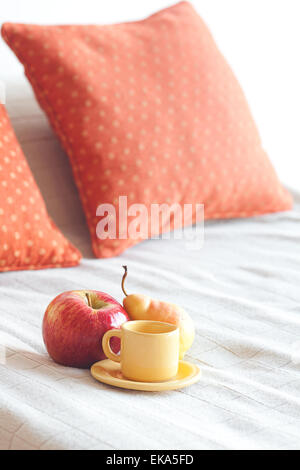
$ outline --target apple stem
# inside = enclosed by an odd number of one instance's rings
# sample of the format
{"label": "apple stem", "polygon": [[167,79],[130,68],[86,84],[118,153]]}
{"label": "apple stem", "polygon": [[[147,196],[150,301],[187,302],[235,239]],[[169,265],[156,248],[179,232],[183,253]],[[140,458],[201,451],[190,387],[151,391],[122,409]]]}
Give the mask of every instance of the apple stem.
{"label": "apple stem", "polygon": [[125,271],[125,272],[122,279],[122,284],[121,284],[123,292],[127,298],[128,295],[125,289],[124,284],[125,280],[127,276],[127,266],[123,266],[123,267]]}
{"label": "apple stem", "polygon": [[90,295],[90,293],[86,293],[86,295],[88,306],[92,307],[91,293]]}

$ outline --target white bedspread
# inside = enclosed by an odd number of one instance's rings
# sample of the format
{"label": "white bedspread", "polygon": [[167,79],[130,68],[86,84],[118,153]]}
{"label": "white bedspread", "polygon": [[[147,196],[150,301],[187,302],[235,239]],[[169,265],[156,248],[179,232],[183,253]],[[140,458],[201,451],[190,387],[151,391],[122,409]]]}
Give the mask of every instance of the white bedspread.
{"label": "white bedspread", "polygon": [[[92,259],[88,235],[66,158],[24,83],[19,95],[11,82],[8,92],[8,109],[18,136],[45,197],[51,214],[62,229],[84,253],[85,258],[79,268],[30,272],[0,274],[0,416],[0,449],[272,449],[300,448],[300,355],[296,353],[300,348],[300,197],[295,194],[295,211],[244,220],[222,221],[206,224],[204,248],[199,251],[185,251],[183,241],[150,240],[134,247],[118,258],[102,260]],[[186,359],[202,366],[203,376],[200,382],[186,389],[161,393],[126,391],[95,382],[88,371],[65,368],[53,363],[46,354],[41,335],[41,324],[45,308],[55,295],[63,291],[84,288],[102,290],[122,300],[120,285],[122,263],[129,266],[128,291],[147,294],[183,305],[191,313],[197,328],[196,340]]]}

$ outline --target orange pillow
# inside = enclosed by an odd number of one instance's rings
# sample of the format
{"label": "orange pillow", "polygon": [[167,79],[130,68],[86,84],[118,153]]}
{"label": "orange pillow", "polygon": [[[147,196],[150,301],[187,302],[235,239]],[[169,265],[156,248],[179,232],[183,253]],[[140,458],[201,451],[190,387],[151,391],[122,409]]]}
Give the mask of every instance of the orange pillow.
{"label": "orange pillow", "polygon": [[148,209],[152,203],[185,204],[205,203],[205,218],[247,217],[291,208],[292,198],[281,185],[269,160],[262,148],[259,136],[243,93],[229,66],[219,51],[208,29],[189,3],[181,2],[142,21],[104,26],[42,26],[18,24],[4,24],[2,30],[3,37],[21,61],[38,99],[69,156],[89,226],[95,255],[100,258],[117,255],[138,241],[130,238],[114,240],[98,240],[95,228],[100,219],[96,215],[97,206],[102,203],[114,204],[118,213],[118,196],[126,195],[130,203],[144,203]]}
{"label": "orange pillow", "polygon": [[44,202],[13,131],[6,112],[4,106],[0,104],[0,271],[10,271],[48,268],[74,266],[78,265],[81,255],[64,237],[49,218]]}

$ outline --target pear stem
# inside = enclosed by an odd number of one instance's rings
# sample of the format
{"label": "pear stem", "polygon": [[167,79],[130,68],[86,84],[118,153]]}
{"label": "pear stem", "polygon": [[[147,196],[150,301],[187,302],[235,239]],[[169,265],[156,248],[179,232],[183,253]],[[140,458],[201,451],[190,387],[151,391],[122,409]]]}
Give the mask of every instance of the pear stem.
{"label": "pear stem", "polygon": [[122,289],[122,290],[125,296],[127,297],[128,295],[125,289],[124,284],[125,280],[127,276],[127,266],[123,266],[124,270],[125,270],[122,280],[122,285],[121,283]]}
{"label": "pear stem", "polygon": [[92,306],[91,294],[90,293],[86,293],[87,302],[89,307],[93,307]]}

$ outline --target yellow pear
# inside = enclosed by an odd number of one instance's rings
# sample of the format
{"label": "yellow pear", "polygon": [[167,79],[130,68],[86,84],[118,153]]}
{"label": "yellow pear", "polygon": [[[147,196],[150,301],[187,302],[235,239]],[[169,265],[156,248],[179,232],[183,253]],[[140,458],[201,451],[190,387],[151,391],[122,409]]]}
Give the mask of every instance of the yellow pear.
{"label": "yellow pear", "polygon": [[195,336],[195,330],[193,321],[186,311],[174,304],[153,299],[147,295],[137,294],[128,295],[124,288],[124,284],[127,273],[127,266],[123,266],[125,272],[122,281],[122,289],[125,295],[123,302],[124,307],[131,320],[151,320],[165,322],[179,326],[180,336],[180,359],[182,359],[187,350],[191,347]]}

